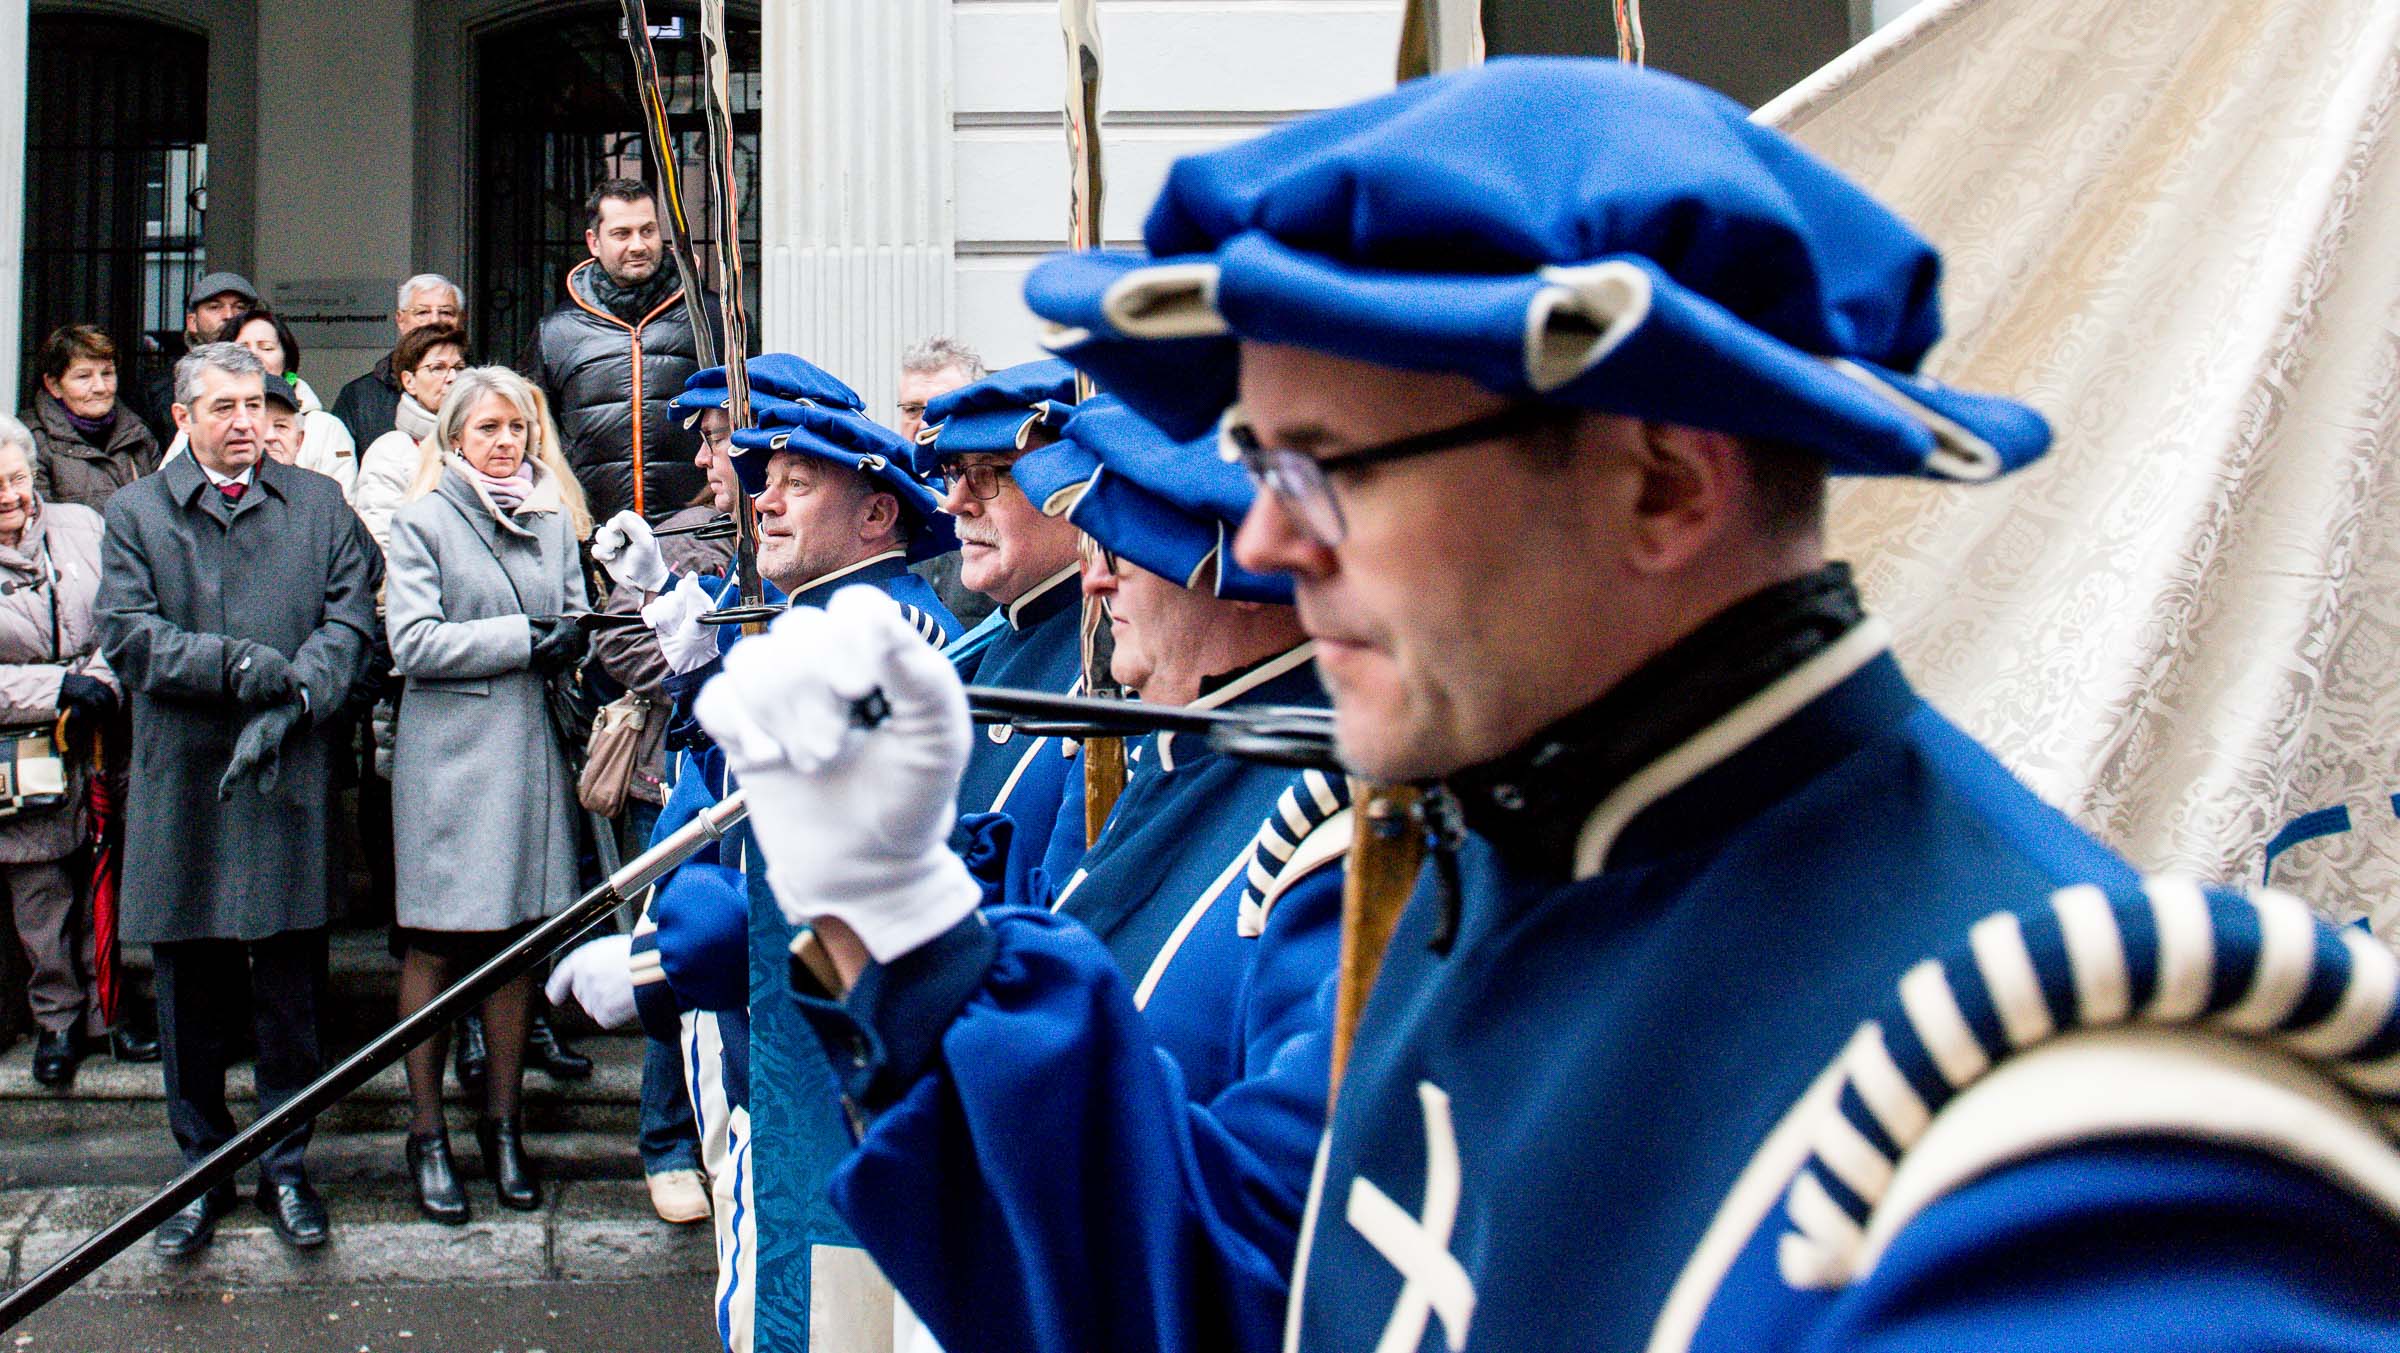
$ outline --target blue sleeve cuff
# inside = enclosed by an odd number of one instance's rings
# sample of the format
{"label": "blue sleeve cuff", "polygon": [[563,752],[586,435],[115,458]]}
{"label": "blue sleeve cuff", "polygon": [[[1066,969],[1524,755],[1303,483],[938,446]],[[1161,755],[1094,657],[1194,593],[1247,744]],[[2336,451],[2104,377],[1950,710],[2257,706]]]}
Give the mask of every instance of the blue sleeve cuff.
{"label": "blue sleeve cuff", "polygon": [[1005,812],[962,814],[954,827],[949,844],[965,863],[969,873],[984,890],[980,906],[995,906],[1007,900],[1008,868],[1015,829],[1014,820]]}
{"label": "blue sleeve cuff", "polygon": [[[681,1010],[667,980],[642,981],[637,977],[633,989],[637,1021],[649,1036],[671,1044],[679,1042],[681,1030]],[[643,955],[656,952],[657,938],[655,931],[643,931],[635,935],[630,952],[631,965],[638,975],[648,964]]]}
{"label": "blue sleeve cuff", "polygon": [[650,905],[661,968],[677,1002],[687,1009],[721,1011],[748,1007],[748,939],[749,904],[747,883],[740,872],[724,865],[692,862],[678,869],[660,886]]}
{"label": "blue sleeve cuff", "polygon": [[797,959],[792,960],[791,977],[795,1001],[823,1045],[854,1122],[890,1106],[933,1066],[947,1030],[982,983],[998,951],[998,940],[979,911],[891,964],[870,964],[844,999],[833,999]]}

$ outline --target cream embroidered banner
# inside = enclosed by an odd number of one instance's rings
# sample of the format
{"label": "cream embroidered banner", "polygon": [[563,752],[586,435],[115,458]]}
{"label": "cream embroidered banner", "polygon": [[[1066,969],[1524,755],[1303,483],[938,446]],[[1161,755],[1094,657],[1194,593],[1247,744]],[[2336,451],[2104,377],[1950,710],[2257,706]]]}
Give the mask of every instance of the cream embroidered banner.
{"label": "cream embroidered banner", "polygon": [[2047,796],[2145,867],[2275,883],[2400,941],[2400,361],[2400,0],[1933,0],[1761,111],[1892,203],[1944,249],[1949,337],[1930,365],[1945,380],[2025,397],[2052,418],[2059,442],[2047,461],[2001,485],[1950,490],[1903,483],[1845,484],[1835,496],[1836,552],[1858,564],[1869,602],[1899,630],[1901,659],[1923,690]]}

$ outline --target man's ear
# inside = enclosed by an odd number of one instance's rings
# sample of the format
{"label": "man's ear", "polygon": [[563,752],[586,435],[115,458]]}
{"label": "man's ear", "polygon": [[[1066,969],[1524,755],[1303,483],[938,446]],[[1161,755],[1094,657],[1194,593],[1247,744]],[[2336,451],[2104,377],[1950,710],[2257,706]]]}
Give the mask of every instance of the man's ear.
{"label": "man's ear", "polygon": [[888,492],[877,491],[867,494],[861,521],[863,538],[870,539],[887,534],[897,535],[900,516],[899,504],[896,496]]}
{"label": "man's ear", "polygon": [[1660,574],[1681,571],[1717,543],[1742,511],[1746,457],[1740,440],[1721,432],[1665,423],[1641,423],[1631,467],[1636,479],[1626,560],[1639,571]]}
{"label": "man's ear", "polygon": [[179,402],[170,405],[173,419],[177,428],[188,436],[192,421],[192,413],[188,406]]}

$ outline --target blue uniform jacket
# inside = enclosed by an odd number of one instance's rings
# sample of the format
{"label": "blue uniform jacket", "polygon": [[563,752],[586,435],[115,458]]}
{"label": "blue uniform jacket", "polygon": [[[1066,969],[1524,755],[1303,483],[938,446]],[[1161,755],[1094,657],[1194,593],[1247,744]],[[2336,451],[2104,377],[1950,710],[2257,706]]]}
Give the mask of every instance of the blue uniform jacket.
{"label": "blue uniform jacket", "polygon": [[[807,1035],[794,1014],[787,974],[792,931],[775,904],[745,823],[699,863],[720,863],[740,872],[738,892],[734,875],[672,877],[662,886],[659,900],[736,909],[746,915],[746,946],[686,960],[686,966],[712,973],[702,988],[727,976],[726,968],[747,972],[749,1053],[756,1075],[749,1077],[757,1241],[755,1347],[761,1351],[806,1348],[810,1245],[847,1240],[819,1195],[824,1168],[847,1146],[847,1132],[828,1106],[832,1094],[820,1057],[801,1046]],[[668,727],[688,763],[661,818],[661,831],[733,789],[732,777],[691,716],[691,702],[718,666],[713,662],[665,682],[676,712]],[[959,624],[897,550],[818,580],[788,598],[794,606],[821,606],[842,586],[871,585],[891,593],[928,642],[938,646],[958,634]],[[730,579],[702,580],[722,600],[732,599]],[[743,637],[739,628],[728,626],[719,635],[720,652]],[[687,784],[694,803],[679,806]],[[769,600],[785,599],[769,584]]]}
{"label": "blue uniform jacket", "polygon": [[[1024,737],[1003,723],[979,726],[957,797],[961,816],[1004,811],[1014,823],[1006,867],[1008,893],[1023,896],[1032,870],[1039,866],[1069,786],[1069,771],[1079,768],[1072,745],[1054,737]],[[1070,568],[997,611],[999,626],[988,638],[954,660],[960,676],[966,684],[1072,693],[1081,681],[1080,592],[1075,571]]]}
{"label": "blue uniform jacket", "polygon": [[[2363,1323],[2365,1289],[2302,1275],[2294,1237],[2331,1216],[2334,1234],[2361,1230],[2320,1181],[2210,1145],[2176,1140],[2069,1142],[1932,1204],[1869,1282],[1836,1296],[1794,1288],[1785,1216],[1744,1217],[1735,1184],[1759,1160],[1756,1192],[1772,1201],[1790,1177],[1768,1141],[1868,1019],[1885,1011],[1912,966],[1957,948],[1987,915],[2017,912],[2030,935],[2056,889],[2134,890],[2129,867],[2045,805],[1910,690],[1870,621],[1686,743],[1688,764],[1629,780],[1586,818],[1572,855],[1495,849],[1491,824],[1462,850],[1458,933],[1445,953],[1431,944],[1443,912],[1429,874],[1399,924],[1346,1071],[1296,1276],[1294,1322],[1300,1349],[1548,1349],[2134,1350],[2373,1347]],[[1952,1058],[1998,1060],[2033,1035],[2034,1015],[1957,986]],[[1678,1283],[1689,1274],[1683,1302],[1706,1318],[1698,1344],[1650,1343]],[[1743,1268],[1716,1284],[1702,1242],[1722,1209]],[[1765,729],[1743,727],[1744,712],[1801,706]],[[2204,1292],[2226,1311],[2197,1321],[2191,1300]],[[2377,1255],[2387,1274],[2398,1248],[2388,1227]],[[1822,1119],[1801,1118],[1798,1135],[1825,1139]],[[1504,824],[1512,809],[1491,801],[1482,820]],[[2394,1336],[2388,1286],[2379,1328]]]}

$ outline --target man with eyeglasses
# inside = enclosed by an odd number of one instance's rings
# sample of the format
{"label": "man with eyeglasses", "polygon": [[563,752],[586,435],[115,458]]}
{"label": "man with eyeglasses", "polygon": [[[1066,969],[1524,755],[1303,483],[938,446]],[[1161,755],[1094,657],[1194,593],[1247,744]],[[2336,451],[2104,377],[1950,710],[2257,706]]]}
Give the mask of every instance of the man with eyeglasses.
{"label": "man with eyeglasses", "polygon": [[[1146,224],[1147,253],[1069,255],[1037,266],[1027,292],[1057,351],[1174,435],[1223,424],[1228,447],[1264,486],[1232,552],[1243,566],[1288,574],[1334,700],[1341,755],[1359,775],[1426,788],[1428,854],[1357,1027],[1301,1210],[1280,1173],[1161,1075],[1095,946],[1019,919],[946,908],[940,873],[854,911],[836,888],[843,860],[784,858],[777,823],[844,801],[881,809],[955,764],[956,693],[922,664],[814,660],[769,646],[701,698],[704,720],[738,735],[779,904],[882,939],[851,1003],[885,1012],[885,1048],[920,1050],[843,1077],[863,1139],[832,1195],[913,1306],[1007,1327],[1020,1347],[1732,1350],[2366,1349],[2399,1340],[2400,1193],[2393,1135],[2400,961],[2370,940],[2327,932],[2297,900],[2138,878],[1912,692],[1842,566],[1825,562],[1820,504],[1827,472],[1986,482],[2038,458],[2050,432],[2032,409],[1915,374],[1940,332],[1939,257],[1895,215],[1734,104],[1675,79],[1610,62],[1515,59],[1423,81],[1178,163]],[[1074,1281],[1018,1269],[933,1263],[1001,1248],[1073,1254]],[[890,709],[874,730],[823,731],[866,688]],[[867,623],[815,642],[890,650]],[[911,1214],[936,1177],[948,1206]]]}
{"label": "man with eyeglasses", "polygon": [[[331,405],[332,414],[350,430],[356,445],[363,449],[391,428],[403,392],[393,366],[394,353],[380,356],[369,371],[344,384]],[[416,329],[429,326],[466,329],[463,289],[441,274],[427,273],[412,276],[398,284],[393,318],[397,338],[404,338]]]}
{"label": "man with eyeglasses", "polygon": [[[1053,443],[1074,410],[1074,371],[1061,361],[1043,361],[1012,367],[931,399],[913,449],[917,473],[944,485],[942,507],[956,522],[960,582],[996,607],[990,617],[946,649],[964,682],[1070,693],[1081,685],[1083,663],[1078,558],[1080,533],[1066,517],[1030,500],[1009,470],[1019,459]],[[1012,889],[1028,887],[1027,871],[1040,864],[1071,786],[1079,792],[1081,766],[1072,740],[1019,735],[1006,723],[979,728],[957,799],[961,814],[1008,813],[1013,825],[1005,870]]]}

